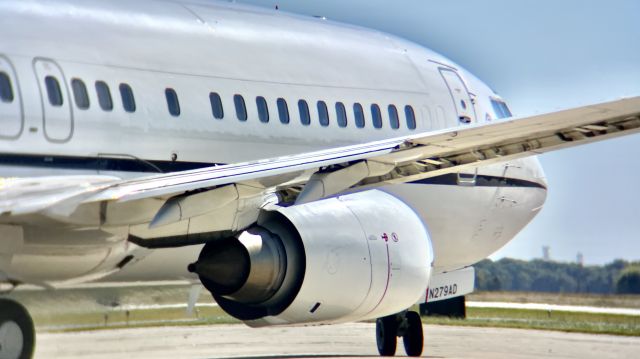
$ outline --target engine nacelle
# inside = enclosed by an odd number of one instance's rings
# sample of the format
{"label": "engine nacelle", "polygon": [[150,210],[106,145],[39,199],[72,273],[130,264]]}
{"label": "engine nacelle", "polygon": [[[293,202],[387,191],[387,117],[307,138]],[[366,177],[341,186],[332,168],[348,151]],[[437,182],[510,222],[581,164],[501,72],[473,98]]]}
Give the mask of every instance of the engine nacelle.
{"label": "engine nacelle", "polygon": [[190,266],[223,309],[231,315],[253,326],[317,323],[336,323],[376,318],[400,312],[415,304],[424,294],[430,277],[433,253],[427,227],[413,210],[396,197],[377,189],[266,212],[261,215],[257,225],[233,238],[209,242],[203,250],[197,262]]}

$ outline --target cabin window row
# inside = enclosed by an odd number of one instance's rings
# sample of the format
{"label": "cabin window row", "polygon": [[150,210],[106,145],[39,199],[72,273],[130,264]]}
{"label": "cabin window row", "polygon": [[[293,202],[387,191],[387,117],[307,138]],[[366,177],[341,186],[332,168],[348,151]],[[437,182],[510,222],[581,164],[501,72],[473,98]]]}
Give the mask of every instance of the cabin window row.
{"label": "cabin window row", "polygon": [[[316,111],[319,124],[323,127],[328,127],[330,123],[331,113],[335,113],[336,124],[343,128],[348,126],[347,108],[343,102],[336,102],[334,110],[330,111],[326,101],[316,101]],[[71,82],[71,87],[76,106],[82,110],[90,109],[90,101],[87,87],[81,79],[73,78]],[[59,82],[54,76],[46,76],[44,80],[49,103],[56,108],[63,105],[64,99]],[[114,105],[110,88],[106,82],[98,80],[94,84],[99,107],[104,111],[113,111]],[[118,88],[122,105],[125,111],[131,113],[136,112],[136,102],[132,88],[127,83],[121,83]],[[180,116],[181,111],[178,96],[175,90],[171,88],[165,88],[165,95],[168,111],[174,117]],[[4,73],[0,71],[0,101],[9,102],[13,101],[13,94],[9,77]],[[221,97],[217,92],[210,92],[209,97],[213,117],[217,119],[224,119],[224,110]],[[310,126],[312,118],[310,106],[306,100],[301,99],[296,103],[301,125]],[[248,112],[244,97],[236,93],[233,98],[236,116],[239,121],[245,122],[248,118]],[[270,119],[268,102],[263,96],[257,96],[256,101],[259,122],[268,123]],[[287,125],[291,122],[289,105],[284,98],[278,98],[276,102],[280,122]],[[356,128],[366,128],[365,109],[360,103],[353,103],[352,108]],[[371,119],[373,128],[379,129],[383,127],[382,110],[378,104],[371,104],[370,109]],[[387,110],[390,129],[400,129],[400,117],[398,109],[395,105],[387,105]],[[406,127],[411,130],[416,129],[416,116],[412,106],[407,105],[403,108]]]}
{"label": "cabin window row", "polygon": [[[61,107],[64,103],[64,98],[60,83],[56,77],[49,75],[44,78],[44,83],[47,94],[47,98],[50,105],[54,107]],[[87,87],[83,80],[76,78],[72,78],[71,83],[71,90],[76,105],[78,109],[85,110],[89,109],[91,104]],[[104,111],[111,112],[114,108],[114,103],[109,86],[105,81],[97,80],[94,85],[99,107]],[[131,113],[136,112],[136,102],[132,88],[127,83],[120,83],[118,88],[122,105],[125,111]]]}
{"label": "cabin window row", "polygon": [[[335,108],[331,110],[325,101],[317,101],[316,106],[317,119],[320,125],[327,128],[330,124],[330,120],[334,112],[337,125],[343,128],[348,126],[347,108],[343,102],[335,102]],[[297,111],[301,125],[308,126],[312,123],[312,109],[306,100],[301,99],[297,103]],[[239,121],[244,122],[248,119],[247,105],[242,95],[236,94],[233,99],[236,117]],[[283,98],[276,99],[277,115],[282,124],[289,124],[291,120],[291,113],[287,101]],[[271,122],[267,99],[259,95],[256,99],[256,105],[259,121],[263,123]],[[225,118],[221,98],[218,93],[213,92],[209,95],[213,117],[217,119]],[[355,103],[352,107],[356,128],[366,128],[365,109],[360,103]],[[382,109],[376,104],[372,104],[370,110],[373,128],[379,129],[383,127]],[[400,117],[398,108],[394,105],[389,105],[387,109],[390,127],[395,130],[400,128]],[[407,129],[416,129],[416,119],[415,112],[412,106],[406,105],[403,110]]]}

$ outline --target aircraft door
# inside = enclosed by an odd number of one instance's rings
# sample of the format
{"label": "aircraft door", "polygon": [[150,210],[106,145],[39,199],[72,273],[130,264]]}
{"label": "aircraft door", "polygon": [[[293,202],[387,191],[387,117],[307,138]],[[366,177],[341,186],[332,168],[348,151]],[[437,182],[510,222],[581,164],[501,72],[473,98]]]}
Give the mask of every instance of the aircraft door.
{"label": "aircraft door", "polygon": [[440,72],[448,87],[451,95],[458,115],[459,123],[464,124],[475,123],[476,121],[475,109],[470,94],[463,81],[458,74],[458,73],[453,70],[442,68],[440,68]]}
{"label": "aircraft door", "polygon": [[0,54],[0,139],[15,139],[19,137],[23,130],[23,120],[22,101],[14,68],[8,59]]}
{"label": "aircraft door", "polygon": [[60,67],[53,61],[46,59],[36,59],[34,62],[34,67],[38,81],[41,97],[43,112],[43,124],[45,137],[52,142],[65,142],[69,140],[73,133],[73,121],[70,98],[66,80]]}

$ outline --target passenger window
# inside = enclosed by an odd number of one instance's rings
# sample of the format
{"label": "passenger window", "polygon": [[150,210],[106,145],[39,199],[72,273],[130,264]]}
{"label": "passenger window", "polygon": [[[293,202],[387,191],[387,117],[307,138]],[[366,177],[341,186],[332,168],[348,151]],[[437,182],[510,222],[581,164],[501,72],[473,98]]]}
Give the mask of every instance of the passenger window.
{"label": "passenger window", "polygon": [[337,120],[339,127],[343,127],[343,128],[347,126],[347,116],[346,109],[343,103],[339,102],[337,103],[336,104],[336,108]]}
{"label": "passenger window", "polygon": [[269,122],[269,113],[268,106],[267,102],[264,97],[260,96],[256,98],[256,102],[258,110],[258,113],[260,122],[267,123]]}
{"label": "passenger window", "polygon": [[416,129],[416,121],[414,109],[410,106],[409,105],[405,106],[405,112],[407,127],[408,128],[412,130]]}
{"label": "passenger window", "polygon": [[317,106],[319,117],[319,121],[321,125],[321,126],[326,127],[329,125],[329,115],[327,106],[325,102],[323,101],[319,101],[317,102]]}
{"label": "passenger window", "polygon": [[304,100],[299,100],[298,105],[300,116],[301,123],[307,127],[310,123],[310,114],[308,105],[306,101]]}
{"label": "passenger window", "polygon": [[62,94],[58,80],[52,76],[45,76],[45,83],[50,104],[57,107],[62,106],[63,100]]}
{"label": "passenger window", "polygon": [[248,115],[247,116],[247,111],[245,103],[243,96],[242,96],[238,94],[234,95],[234,102],[236,111],[236,115],[239,121],[247,121]]}
{"label": "passenger window", "polygon": [[172,116],[177,117],[180,115],[181,111],[178,96],[174,89],[170,88],[166,88],[165,91],[165,95],[169,112]]}
{"label": "passenger window", "polygon": [[218,93],[212,92],[209,95],[210,102],[213,116],[217,119],[221,119],[224,117],[224,113],[221,98]]}
{"label": "passenger window", "polygon": [[357,128],[364,128],[365,126],[365,120],[364,111],[362,105],[358,103],[354,103],[354,109],[355,123]]}
{"label": "passenger window", "polygon": [[96,81],[95,86],[96,90],[100,107],[105,111],[111,111],[113,108],[113,104],[112,99],[108,85],[102,81]]}
{"label": "passenger window", "polygon": [[398,129],[399,127],[399,118],[397,109],[394,105],[390,105],[388,106],[388,110],[390,121],[390,125],[392,129]]}
{"label": "passenger window", "polygon": [[119,89],[121,96],[123,106],[126,112],[133,113],[136,109],[136,105],[134,96],[131,88],[128,84],[122,83],[119,85]]}
{"label": "passenger window", "polygon": [[71,85],[74,98],[77,108],[85,110],[90,107],[90,103],[87,89],[85,83],[81,80],[76,78],[71,80]]}
{"label": "passenger window", "polygon": [[379,129],[382,127],[382,118],[381,111],[378,105],[376,104],[371,105],[372,120],[374,128]]}
{"label": "passenger window", "polygon": [[0,72],[0,98],[3,102],[8,103],[13,102],[14,98],[14,96],[11,81],[9,77],[6,73],[2,72]]}
{"label": "passenger window", "polygon": [[285,99],[281,98],[280,97],[277,101],[277,105],[279,114],[280,121],[284,124],[288,124],[290,121],[289,111],[288,106]]}

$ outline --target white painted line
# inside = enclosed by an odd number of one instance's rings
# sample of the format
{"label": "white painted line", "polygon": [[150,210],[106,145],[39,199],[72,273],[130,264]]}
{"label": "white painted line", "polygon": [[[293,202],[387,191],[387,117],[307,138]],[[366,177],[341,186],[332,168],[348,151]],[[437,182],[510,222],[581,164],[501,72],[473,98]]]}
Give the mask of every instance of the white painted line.
{"label": "white painted line", "polygon": [[[187,308],[187,303],[179,303],[175,304],[144,304],[140,305],[134,304],[128,304],[120,306],[115,307],[114,309],[119,310],[148,310],[171,309],[178,309]],[[218,303],[196,303],[195,308],[206,307],[218,307]]]}
{"label": "white painted line", "polygon": [[623,315],[640,316],[640,309],[626,308],[595,307],[585,306],[561,305],[534,303],[519,303],[497,302],[488,302],[466,301],[466,307],[489,308],[520,309],[533,310],[556,311],[588,313],[603,314],[614,314]]}

